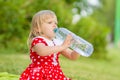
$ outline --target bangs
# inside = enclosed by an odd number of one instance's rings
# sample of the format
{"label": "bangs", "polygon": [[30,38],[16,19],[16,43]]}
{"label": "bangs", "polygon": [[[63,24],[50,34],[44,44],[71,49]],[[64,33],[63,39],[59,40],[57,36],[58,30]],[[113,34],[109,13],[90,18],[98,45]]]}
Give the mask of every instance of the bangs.
{"label": "bangs", "polygon": [[46,14],[40,17],[42,18],[40,20],[42,23],[47,21],[47,20],[51,18],[55,18],[56,23],[57,21],[57,17],[55,15],[51,14]]}

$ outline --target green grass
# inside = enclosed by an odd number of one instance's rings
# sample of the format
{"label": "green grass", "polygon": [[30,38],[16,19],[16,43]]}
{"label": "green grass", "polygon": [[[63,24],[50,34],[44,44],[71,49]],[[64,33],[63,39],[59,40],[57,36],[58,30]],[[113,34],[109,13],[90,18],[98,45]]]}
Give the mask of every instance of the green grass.
{"label": "green grass", "polygon": [[10,74],[6,72],[2,72],[1,74],[0,72],[0,80],[18,80],[19,78],[19,76],[14,74]]}
{"label": "green grass", "polygon": [[[67,76],[71,78],[73,79],[71,80],[119,80],[120,78],[120,62],[119,64],[120,60],[119,52],[120,50],[118,49],[111,49],[113,48],[109,49],[108,60],[98,60],[89,58],[81,57],[77,60],[75,61],[71,61],[61,56],[60,57],[60,63],[62,67],[63,71],[65,74]],[[0,54],[0,80],[16,80],[20,77],[19,76],[22,72],[29,64],[30,63],[29,54],[17,54],[19,53],[10,54],[6,53],[8,54],[3,53],[5,54]]]}

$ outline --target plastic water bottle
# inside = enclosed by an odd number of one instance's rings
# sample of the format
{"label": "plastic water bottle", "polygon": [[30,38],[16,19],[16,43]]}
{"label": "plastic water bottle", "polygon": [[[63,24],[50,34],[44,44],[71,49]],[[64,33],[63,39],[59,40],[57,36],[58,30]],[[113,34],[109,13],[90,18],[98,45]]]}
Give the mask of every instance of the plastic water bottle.
{"label": "plastic water bottle", "polygon": [[60,39],[59,40],[63,42],[61,43],[63,43],[65,39],[68,34],[71,34],[73,38],[73,41],[71,45],[70,46],[71,49],[75,51],[81,55],[86,57],[90,56],[93,52],[94,49],[93,48],[92,44],[91,44],[82,38],[76,35],[70,31],[65,28],[55,28],[54,31],[56,35],[56,39]]}

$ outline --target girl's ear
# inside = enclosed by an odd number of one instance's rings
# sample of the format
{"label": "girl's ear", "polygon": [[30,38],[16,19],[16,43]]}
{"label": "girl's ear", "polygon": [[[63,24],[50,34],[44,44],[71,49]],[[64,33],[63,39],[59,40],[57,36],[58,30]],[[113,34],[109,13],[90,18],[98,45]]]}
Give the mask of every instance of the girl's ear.
{"label": "girl's ear", "polygon": [[42,35],[43,33],[40,27],[36,27],[38,28],[36,30],[37,34]]}

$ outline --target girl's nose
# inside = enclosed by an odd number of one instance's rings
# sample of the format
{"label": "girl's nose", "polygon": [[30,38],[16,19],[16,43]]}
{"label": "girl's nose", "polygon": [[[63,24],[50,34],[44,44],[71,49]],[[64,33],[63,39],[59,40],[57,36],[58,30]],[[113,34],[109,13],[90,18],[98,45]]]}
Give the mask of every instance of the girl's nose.
{"label": "girl's nose", "polygon": [[54,23],[53,26],[55,29],[57,27],[56,23]]}

